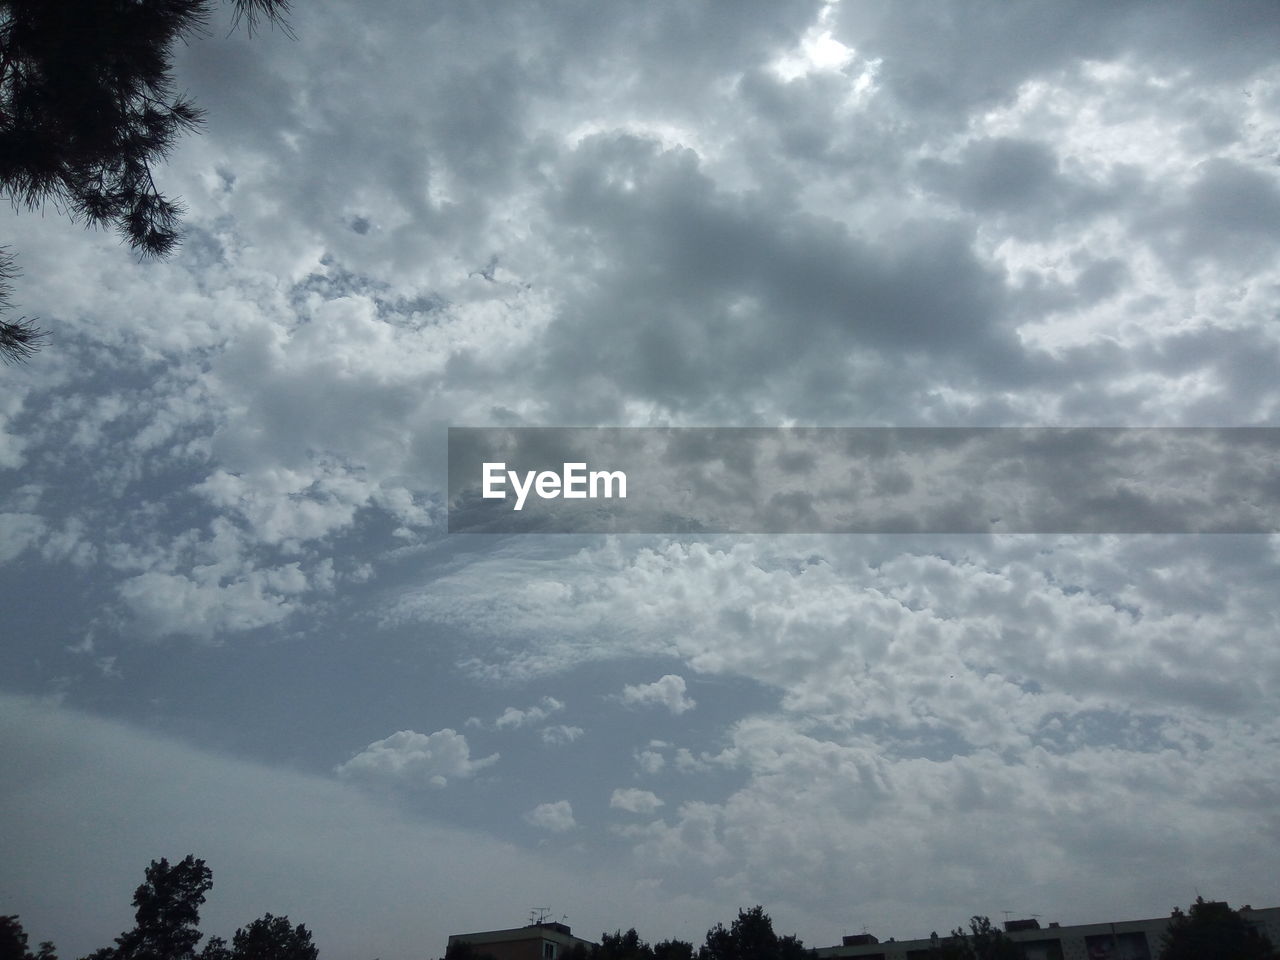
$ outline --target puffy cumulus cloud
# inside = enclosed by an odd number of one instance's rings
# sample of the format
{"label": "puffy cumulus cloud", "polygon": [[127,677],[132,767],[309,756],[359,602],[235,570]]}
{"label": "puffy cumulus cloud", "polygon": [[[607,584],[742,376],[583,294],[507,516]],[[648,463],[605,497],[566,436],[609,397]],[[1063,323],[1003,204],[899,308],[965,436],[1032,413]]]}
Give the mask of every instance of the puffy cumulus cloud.
{"label": "puffy cumulus cloud", "polygon": [[642,773],[649,775],[657,774],[666,767],[666,758],[660,751],[653,749],[637,750],[634,755],[637,766]]}
{"label": "puffy cumulus cloud", "polygon": [[538,805],[524,815],[526,822],[539,829],[558,834],[569,832],[577,827],[571,804],[567,799],[553,802],[543,803]]}
{"label": "puffy cumulus cloud", "polygon": [[[1203,5],[1117,3],[1074,17],[1041,0],[1012,11],[987,1],[953,18],[916,3],[655,4],[626,11],[412,9],[389,2],[356,12],[331,1],[297,13],[297,38],[221,36],[179,50],[180,79],[211,112],[207,134],[186,140],[163,177],[190,204],[189,243],[170,263],[135,265],[111,238],[23,216],[23,308],[56,319],[59,341],[0,398],[0,470],[21,467],[33,478],[76,478],[40,515],[54,530],[81,523],[75,563],[142,550],[170,555],[152,570],[187,597],[164,615],[117,582],[150,629],[204,636],[203,614],[224,634],[280,621],[318,598],[255,588],[254,577],[304,557],[307,571],[342,537],[387,550],[385,520],[405,547],[439,536],[444,487],[443,430],[449,422],[1267,423],[1280,411],[1280,339],[1272,322],[1278,190],[1271,167],[1280,80],[1274,62],[1275,18],[1262,0],[1221,12]],[[220,516],[243,529],[243,570],[212,591],[182,540]]]}
{"label": "puffy cumulus cloud", "polygon": [[[1268,734],[1226,735],[1196,749],[1183,745],[1152,752],[1089,747],[1065,756],[1037,748],[1015,763],[990,750],[938,760],[886,758],[869,737],[842,742],[801,732],[787,717],[755,717],[735,726],[729,761],[748,774],[748,783],[718,804],[683,804],[671,819],[623,829],[642,868],[682,868],[683,876],[706,878],[769,900],[795,897],[836,910],[850,901],[886,906],[881,922],[911,926],[909,903],[945,903],[962,910],[964,884],[981,876],[987,898],[1028,897],[1047,900],[1055,888],[1073,891],[1057,908],[1080,915],[1105,913],[1114,897],[1126,894],[1134,870],[1147,877],[1180,875],[1187,858],[1216,843],[1235,852],[1205,867],[1221,884],[1246,888],[1263,882],[1261,864],[1246,851],[1250,836],[1274,836],[1276,820],[1268,808],[1274,762],[1261,759]],[[1126,815],[1136,801],[1145,812],[1139,824]],[[1252,785],[1241,791],[1231,785],[1241,776]],[[1127,865],[1121,872],[1105,869],[1118,860]],[[1248,877],[1232,873],[1242,863]]]}
{"label": "puffy cumulus cloud", "polygon": [[[497,555],[433,584],[430,595],[402,599],[402,614],[450,623],[496,641],[493,656],[479,652],[473,668],[486,675],[517,677],[563,671],[590,659],[676,655],[698,672],[742,675],[782,689],[786,706],[843,723],[874,721],[904,728],[940,726],[976,745],[1026,740],[1046,713],[1111,705],[1127,710],[1264,718],[1277,657],[1269,641],[1268,584],[1278,562],[1273,538],[1180,538],[1183,550],[1170,555],[1155,537],[946,539],[953,547],[941,555],[913,539],[810,539],[798,552],[762,541],[623,546],[618,540],[534,565],[516,553],[508,562]],[[518,626],[523,645],[514,659],[504,635]],[[1211,572],[1222,562],[1241,575],[1225,584]]]}
{"label": "puffy cumulus cloud", "polygon": [[696,707],[696,701],[686,695],[686,683],[683,677],[669,674],[652,683],[625,686],[621,695],[622,703],[634,705],[657,705],[666,707],[672,714],[678,715]]}
{"label": "puffy cumulus cloud", "polygon": [[706,754],[696,757],[690,749],[681,747],[675,751],[674,762],[677,769],[683,772],[700,772],[711,768]]}
{"label": "puffy cumulus cloud", "polygon": [[374,742],[334,770],[343,779],[398,785],[427,784],[441,789],[451,779],[466,779],[499,760],[497,752],[485,758],[473,759],[465,736],[448,727],[427,735],[410,730],[402,730],[382,740]]}
{"label": "puffy cumulus cloud", "polygon": [[[189,530],[165,540],[153,528],[138,547],[125,542],[110,543],[105,552],[109,567],[126,575],[115,589],[131,622],[147,636],[185,635],[218,642],[235,633],[279,623],[306,606],[313,597],[331,591],[334,580],[333,559],[310,552],[301,561],[277,554],[275,563],[255,553],[252,536],[229,520],[219,519],[210,524],[208,532]],[[73,524],[46,545],[65,554],[86,554],[92,549],[84,533]]]}
{"label": "puffy cumulus cloud", "polygon": [[[437,449],[449,411],[424,406],[451,348],[396,322],[401,307],[375,306],[369,298],[297,293],[296,315],[283,297],[265,296],[247,279],[215,267],[226,283],[216,294],[201,288],[200,263],[164,265],[172,296],[207,315],[206,341],[174,343],[148,359],[149,330],[139,327],[169,310],[142,276],[98,263],[69,285],[72,293],[98,280],[119,293],[96,313],[99,325],[71,323],[69,350],[93,373],[62,394],[54,377],[42,384],[48,401],[41,417],[27,419],[23,448],[37,451],[32,473],[62,476],[57,496],[41,505],[46,521],[64,532],[46,545],[49,559],[89,563],[97,555],[131,578],[148,566],[149,582],[119,582],[116,588],[147,631],[195,635],[226,634],[279,621],[291,610],[310,607],[316,597],[272,589],[280,568],[297,561],[321,590],[320,568],[333,541],[347,536],[363,541],[366,524],[391,519],[407,539],[429,534],[439,520],[444,457]],[[106,349],[147,365],[154,379],[97,368]],[[233,528],[238,554],[236,570],[225,564],[211,580],[206,553],[220,553]],[[515,345],[520,322],[508,326],[500,315],[511,310],[493,302],[478,305]],[[454,345],[467,350],[469,334]]]}
{"label": "puffy cumulus cloud", "polygon": [[[447,369],[450,356],[471,353],[488,339],[494,340],[485,362],[499,365],[500,343],[517,350],[522,340],[518,330],[539,312],[523,312],[521,321],[508,325],[509,307],[478,305],[474,324],[438,324],[422,330],[399,325],[366,295],[323,299],[313,294],[306,298],[309,321],[290,330],[270,324],[231,344],[213,368],[213,382],[229,414],[211,439],[211,450],[221,467],[195,488],[215,508],[238,517],[255,538],[270,544],[312,541],[349,530],[361,511],[389,515],[405,528],[427,532],[439,521],[444,461],[436,449],[443,441],[445,423],[471,417],[474,403],[519,405],[519,399],[468,381],[471,373],[483,379],[479,365],[460,360],[456,372]],[[438,394],[447,388],[450,399],[444,406]]]}
{"label": "puffy cumulus cloud", "polygon": [[640,815],[649,815],[665,804],[657,795],[650,791],[633,788],[619,788],[612,791],[609,807]]}
{"label": "puffy cumulus cloud", "polygon": [[576,741],[586,733],[582,727],[571,725],[560,724],[544,727],[538,732],[543,743],[549,746],[560,746],[570,744]]}
{"label": "puffy cumulus cloud", "polygon": [[349,526],[357,509],[368,501],[372,491],[357,479],[324,471],[318,476],[310,472],[279,469],[269,469],[248,477],[217,470],[195,487],[194,491],[223,513],[240,514],[255,537],[269,544],[295,543],[319,538]]}
{"label": "puffy cumulus cloud", "polygon": [[717,868],[729,862],[730,852],[720,839],[722,818],[722,810],[718,805],[695,801],[681,804],[672,823],[656,821],[641,825],[629,825],[615,828],[617,833],[634,841],[638,861],[647,868],[677,866],[694,869],[701,867]]}
{"label": "puffy cumulus cloud", "polygon": [[494,722],[494,726],[499,729],[508,728],[518,728],[541,723],[553,714],[564,709],[565,704],[553,697],[548,696],[541,699],[540,705],[535,705],[523,710],[512,707],[506,708],[503,712]]}
{"label": "puffy cumulus cloud", "polygon": [[118,593],[141,627],[151,635],[185,634],[210,639],[222,634],[246,630],[279,622],[297,608],[289,596],[305,589],[305,580],[294,565],[273,576],[271,571],[249,573],[246,577],[227,583],[158,572],[148,572],[132,577],[121,584]]}
{"label": "puffy cumulus cloud", "polygon": [[[518,609],[524,661],[491,660],[497,676],[545,675],[605,657],[674,656],[703,674],[752,678],[781,692],[781,712],[767,715],[748,703],[718,753],[695,753],[658,741],[633,753],[638,774],[656,776],[670,768],[736,772],[746,783],[717,799],[681,804],[665,818],[624,828],[640,868],[693,888],[708,881],[757,899],[796,897],[838,913],[849,895],[911,925],[907,904],[926,900],[964,911],[957,893],[978,877],[998,877],[999,897],[1033,889],[1047,901],[1069,887],[1079,916],[1105,912],[1127,880],[1094,887],[1086,880],[1120,856],[1149,875],[1171,875],[1208,845],[1231,851],[1206,868],[1227,883],[1243,850],[1241,837],[1274,834],[1270,784],[1276,777],[1264,745],[1276,735],[1273,701],[1280,670],[1272,642],[1276,537],[1185,537],[1162,537],[820,538],[684,544],[635,538],[555,556],[496,606],[490,588],[515,570],[527,577],[525,550],[490,558],[466,574],[489,603],[471,606],[462,576],[439,585],[438,603],[479,615],[478,634],[499,637]],[[938,869],[925,878],[903,849],[921,850]],[[1131,809],[1143,809],[1142,824],[1129,824]]]}

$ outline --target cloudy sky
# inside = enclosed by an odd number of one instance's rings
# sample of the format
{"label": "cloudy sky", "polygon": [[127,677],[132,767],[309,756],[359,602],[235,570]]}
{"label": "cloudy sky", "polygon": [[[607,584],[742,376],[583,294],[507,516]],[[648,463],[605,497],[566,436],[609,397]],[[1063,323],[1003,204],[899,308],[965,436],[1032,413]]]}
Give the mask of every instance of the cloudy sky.
{"label": "cloudy sky", "polygon": [[180,83],[210,116],[157,173],[161,187],[187,203],[186,242],[169,262],[138,263],[113,234],[87,232],[57,214],[0,213],[22,271],[13,300],[53,335],[29,365],[0,369],[0,907],[73,959],[130,925],[129,897],[150,858],[202,855],[215,873],[203,929],[225,935],[267,910],[309,924],[327,958],[410,960],[440,956],[448,933],[521,924],[540,905],[588,937],[619,927],[692,940],[756,902],[812,946],[848,933],[914,937],[1003,911],[1069,923],[1160,915],[1203,895],[1273,906],[1280,830],[1280,538],[1273,536],[448,536],[444,508],[448,426],[1280,426],[1280,14],[1272,1],[1059,3],[761,0],[611,4],[306,0],[291,18],[295,35],[228,33],[225,15],[176,55]]}

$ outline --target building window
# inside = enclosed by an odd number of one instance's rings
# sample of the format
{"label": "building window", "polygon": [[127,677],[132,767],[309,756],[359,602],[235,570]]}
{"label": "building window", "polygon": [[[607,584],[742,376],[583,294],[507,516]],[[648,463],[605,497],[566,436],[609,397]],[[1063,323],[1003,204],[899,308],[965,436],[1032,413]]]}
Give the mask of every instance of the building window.
{"label": "building window", "polygon": [[555,960],[556,951],[554,943],[543,941],[543,960]]}

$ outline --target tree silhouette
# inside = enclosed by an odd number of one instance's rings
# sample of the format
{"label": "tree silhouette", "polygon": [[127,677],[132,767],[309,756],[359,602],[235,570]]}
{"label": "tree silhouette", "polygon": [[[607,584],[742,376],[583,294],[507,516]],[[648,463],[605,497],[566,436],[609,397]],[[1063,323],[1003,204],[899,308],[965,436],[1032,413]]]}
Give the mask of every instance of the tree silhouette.
{"label": "tree silhouette", "polygon": [[[317,960],[318,951],[312,942],[312,935],[303,924],[292,925],[287,917],[276,917],[269,913],[235,932],[230,948],[222,937],[210,937],[198,954],[195,949],[202,936],[198,928],[200,907],[212,885],[212,875],[204,861],[189,855],[172,867],[167,860],[152,861],[145,874],[145,881],[134,893],[135,927],[116,938],[116,946],[98,949],[83,960]],[[51,944],[44,944],[38,956],[0,953],[0,960],[55,960]],[[0,951],[5,945],[5,921],[17,918],[0,918]]]}
{"label": "tree silhouette", "polygon": [[653,945],[653,954],[654,960],[693,960],[694,951],[692,943],[676,939],[664,940]]}
{"label": "tree silhouette", "polygon": [[951,938],[942,945],[939,951],[941,960],[1020,960],[1022,954],[1017,946],[985,916],[973,916],[970,921],[968,935],[960,927],[952,931]]}
{"label": "tree silhouette", "polygon": [[771,919],[761,905],[748,909],[740,910],[738,916],[727,931],[721,923],[709,930],[704,945],[699,951],[699,960],[803,960],[811,955],[796,936],[779,937],[773,930]]}
{"label": "tree silhouette", "polygon": [[1207,901],[1198,896],[1186,915],[1177,907],[1173,912],[1168,930],[1163,939],[1159,960],[1276,960],[1280,957],[1267,937],[1249,924],[1240,914],[1224,902]]}
{"label": "tree silhouette", "polygon": [[612,934],[602,932],[600,945],[592,952],[592,960],[653,960],[653,951],[648,943],[640,939],[635,929],[631,928],[625,933],[618,931]]}
{"label": "tree silhouette", "polygon": [[[16,207],[41,208],[47,203],[89,227],[114,227],[141,255],[163,257],[177,246],[181,205],[159,193],[152,175],[153,164],[164,158],[182,133],[195,129],[203,116],[190,99],[173,92],[171,48],[204,29],[214,0],[0,0],[0,187]],[[237,21],[245,20],[251,34],[263,17],[285,29],[290,0],[233,0]],[[40,343],[30,326],[20,321],[0,325],[0,354],[11,360],[27,357]]]}
{"label": "tree silhouette", "polygon": [[[13,321],[0,319],[0,361],[11,363],[25,361],[37,351],[45,338],[44,332],[35,326],[34,322],[24,317]],[[10,296],[12,287],[10,282],[17,274],[13,258],[6,249],[0,247],[0,314],[12,307]]]}
{"label": "tree silhouette", "polygon": [[37,952],[33,955],[27,947],[28,937],[16,915],[0,916],[0,960],[57,960],[53,943],[46,941],[41,943]]}
{"label": "tree silhouette", "polygon": [[151,862],[145,873],[145,882],[136,889],[133,900],[136,927],[116,938],[116,948],[101,948],[85,960],[194,960],[196,946],[202,935],[198,929],[200,906],[205,902],[205,894],[212,886],[211,872],[203,861],[189,855],[172,867],[166,859]]}
{"label": "tree silhouette", "polygon": [[225,939],[217,936],[211,936],[205,943],[199,954],[199,960],[232,960],[232,952],[228,947]]}
{"label": "tree silhouette", "polygon": [[311,935],[304,925],[291,926],[287,916],[276,917],[268,913],[245,928],[237,930],[232,941],[231,955],[234,960],[317,960],[317,948],[313,945]]}

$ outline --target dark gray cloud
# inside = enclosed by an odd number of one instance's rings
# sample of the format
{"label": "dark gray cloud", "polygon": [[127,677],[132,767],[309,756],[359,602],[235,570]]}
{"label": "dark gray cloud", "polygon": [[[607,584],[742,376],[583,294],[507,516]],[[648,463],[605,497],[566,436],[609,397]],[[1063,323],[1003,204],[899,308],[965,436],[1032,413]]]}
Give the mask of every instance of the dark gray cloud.
{"label": "dark gray cloud", "polygon": [[1000,275],[974,257],[966,231],[945,221],[903,223],[890,233],[860,238],[838,221],[807,214],[760,194],[738,195],[718,191],[690,151],[662,151],[654,141],[613,136],[586,143],[579,149],[552,210],[573,247],[603,258],[600,271],[589,270],[575,285],[586,287],[580,300],[570,301],[550,333],[547,381],[559,379],[561,370],[607,371],[612,385],[678,407],[699,402],[759,377],[805,367],[811,358],[868,350],[894,364],[902,355],[927,353],[937,361],[957,363],[998,381],[1026,377],[1024,356],[1004,323],[1006,304]]}
{"label": "dark gray cloud", "polygon": [[921,184],[982,217],[1008,218],[1016,236],[1050,237],[1060,230],[1078,229],[1082,220],[1101,215],[1120,207],[1141,204],[1143,187],[1136,169],[1112,170],[1107,182],[1100,183],[1063,173],[1053,147],[1046,142],[999,137],[969,141],[955,164],[931,159],[922,161],[919,174]]}
{"label": "dark gray cloud", "polygon": [[1280,240],[1280,184],[1273,172],[1258,170],[1229,159],[1213,159],[1199,167],[1192,183],[1149,217],[1139,220],[1139,228],[1156,233],[1157,246],[1178,270],[1192,270],[1207,259],[1226,271],[1245,271],[1273,262],[1277,244]]}

